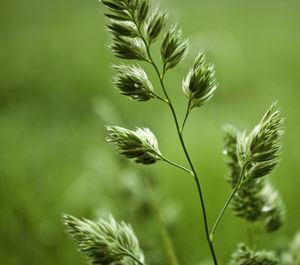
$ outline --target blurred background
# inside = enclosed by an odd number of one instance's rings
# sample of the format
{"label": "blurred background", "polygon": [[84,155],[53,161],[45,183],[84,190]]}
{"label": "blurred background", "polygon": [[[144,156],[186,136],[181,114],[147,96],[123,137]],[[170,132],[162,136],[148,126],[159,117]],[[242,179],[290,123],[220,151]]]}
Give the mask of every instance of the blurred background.
{"label": "blurred background", "polygon": [[[115,217],[132,223],[143,247],[149,264],[164,264],[168,262],[161,243],[160,230],[145,184],[145,178],[151,181],[165,223],[168,228],[181,264],[207,264],[209,253],[204,237],[202,220],[196,189],[193,181],[188,175],[166,164],[158,163],[150,167],[139,166],[115,155],[115,151],[105,141],[104,125],[117,125],[132,129],[136,126],[149,127],[157,136],[161,150],[170,160],[187,165],[179,144],[169,109],[158,101],[153,100],[146,103],[133,102],[118,94],[111,84],[113,72],[110,65],[117,62],[107,47],[110,42],[102,12],[103,6],[95,0],[85,1],[35,0],[21,1],[1,0],[0,7],[0,149],[0,263],[8,265],[67,264],[77,265],[86,264],[85,257],[77,252],[72,241],[65,232],[61,220],[62,212],[93,219],[112,212]],[[274,234],[261,237],[257,248],[278,249],[288,243],[299,229],[300,173],[299,157],[300,143],[299,139],[300,57],[300,2],[296,0],[237,1],[207,0],[196,1],[160,0],[161,6],[167,8],[170,14],[170,23],[177,22],[182,26],[185,37],[190,37],[190,53],[182,63],[168,74],[166,81],[168,91],[182,120],[186,106],[186,100],[181,90],[181,81],[200,48],[206,48],[210,60],[215,63],[219,87],[212,101],[200,109],[194,109],[187,123],[185,134],[187,145],[200,176],[206,201],[210,223],[214,221],[230,192],[230,187],[223,178],[227,172],[222,153],[222,125],[230,123],[234,124],[240,129],[251,129],[274,100],[278,100],[283,114],[286,118],[286,131],[281,165],[269,178],[275,187],[279,189],[287,208],[287,220],[283,228]],[[239,241],[248,241],[247,222],[235,217],[228,211],[215,236],[215,248],[221,264],[225,264]],[[152,68],[145,66],[149,71],[149,76],[159,90]],[[159,59],[157,44],[153,50]]]}

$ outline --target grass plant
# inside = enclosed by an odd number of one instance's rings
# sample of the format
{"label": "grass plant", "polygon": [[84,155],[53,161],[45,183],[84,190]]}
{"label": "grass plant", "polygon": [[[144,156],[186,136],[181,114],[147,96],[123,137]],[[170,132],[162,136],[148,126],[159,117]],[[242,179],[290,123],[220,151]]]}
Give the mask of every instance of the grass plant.
{"label": "grass plant", "polygon": [[[154,88],[145,71],[140,64],[122,64],[112,66],[117,71],[113,83],[120,93],[134,101],[143,102],[150,100],[158,100],[167,105],[170,110],[181,147],[190,168],[186,168],[179,164],[168,159],[165,151],[160,150],[156,136],[147,128],[137,128],[133,130],[116,126],[107,126],[107,141],[113,145],[119,154],[140,164],[149,165],[159,162],[164,162],[176,167],[193,178],[199,197],[199,208],[202,213],[204,226],[201,230],[205,236],[213,264],[218,265],[217,251],[214,246],[214,236],[229,206],[234,215],[258,226],[260,234],[274,232],[282,226],[285,218],[285,208],[277,190],[270,183],[268,177],[278,165],[280,161],[281,139],[283,132],[283,119],[276,102],[271,105],[260,121],[248,135],[245,131],[240,132],[235,127],[228,125],[223,128],[224,142],[223,152],[229,169],[226,179],[231,186],[232,191],[220,212],[214,223],[209,223],[207,216],[207,209],[202,188],[201,172],[197,172],[185,143],[184,130],[190,113],[208,103],[214,95],[218,86],[215,77],[214,65],[207,61],[205,51],[200,50],[182,82],[182,91],[186,99],[186,111],[180,120],[165,83],[165,76],[183,60],[188,51],[189,41],[182,38],[182,34],[177,25],[172,25],[167,29],[167,13],[158,7],[153,9],[149,0],[100,0],[106,8],[105,15],[109,19],[107,29],[111,33],[112,39],[111,49],[115,56],[125,61],[140,61],[151,65],[156,73],[161,89]],[[123,222],[119,223],[111,216],[108,222],[100,218],[96,223],[85,219],[80,220],[70,215],[64,215],[64,222],[68,231],[72,235],[80,250],[86,253],[92,264],[106,265],[111,264],[151,264],[151,261],[145,261],[143,252],[139,246],[138,240],[131,227]],[[271,251],[252,249],[241,242],[230,261],[230,265],[273,265],[280,264],[281,257],[275,252]],[[155,62],[152,53],[153,43],[160,41],[160,63]],[[164,230],[169,247],[170,255],[170,263],[174,265],[176,255],[173,250],[166,230]]]}

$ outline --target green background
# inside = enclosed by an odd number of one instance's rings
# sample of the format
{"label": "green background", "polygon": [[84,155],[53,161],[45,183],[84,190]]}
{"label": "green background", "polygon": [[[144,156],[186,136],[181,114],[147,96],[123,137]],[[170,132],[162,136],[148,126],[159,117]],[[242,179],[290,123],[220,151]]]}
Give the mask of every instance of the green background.
{"label": "green background", "polygon": [[[22,1],[0,0],[0,172],[0,263],[8,265],[86,264],[85,258],[76,251],[61,222],[61,216],[64,212],[93,219],[111,212],[118,218],[131,222],[144,248],[148,264],[167,264],[161,243],[159,229],[145,189],[143,178],[149,177],[153,178],[155,192],[181,264],[204,264],[209,257],[209,252],[204,238],[203,227],[197,192],[192,179],[184,173],[162,162],[147,168],[130,163],[116,156],[113,150],[105,141],[104,125],[119,125],[131,129],[144,126],[150,128],[157,136],[161,151],[171,160],[187,165],[179,144],[169,109],[160,102],[153,100],[146,103],[133,102],[118,94],[111,84],[113,72],[110,65],[117,62],[107,47],[110,41],[102,12],[103,6],[95,0],[88,1],[34,0]],[[201,109],[194,109],[187,123],[185,134],[186,142],[201,179],[210,223],[214,221],[230,191],[229,186],[224,179],[227,169],[223,161],[221,127],[229,122],[241,129],[251,129],[274,100],[278,100],[283,114],[286,118],[286,129],[281,166],[268,178],[280,191],[287,208],[287,221],[281,230],[272,235],[263,235],[258,242],[258,248],[277,249],[288,243],[299,228],[300,172],[299,156],[300,144],[299,140],[300,28],[300,2],[295,0],[236,1],[210,0],[193,1],[161,0],[161,6],[168,9],[170,23],[178,22],[183,28],[184,36],[190,39],[190,53],[178,67],[168,73],[166,80],[168,89],[181,120],[186,106],[186,99],[181,90],[182,79],[200,48],[206,49],[210,60],[215,63],[219,86],[213,99]],[[229,210],[215,235],[215,248],[221,264],[225,264],[238,242],[248,240],[247,225],[243,220],[233,217]],[[156,90],[160,91],[153,70],[145,65]],[[153,50],[158,60],[158,46],[154,45]]]}

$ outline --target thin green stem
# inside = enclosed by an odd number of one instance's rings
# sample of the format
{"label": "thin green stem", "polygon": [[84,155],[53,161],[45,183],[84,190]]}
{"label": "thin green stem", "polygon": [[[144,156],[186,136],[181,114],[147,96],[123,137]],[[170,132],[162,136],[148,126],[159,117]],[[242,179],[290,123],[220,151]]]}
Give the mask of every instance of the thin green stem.
{"label": "thin green stem", "polygon": [[201,187],[199,179],[188,152],[186,148],[178,120],[175,110],[166,90],[163,80],[165,71],[164,69],[162,76],[160,72],[151,55],[149,46],[147,42],[139,29],[140,35],[146,47],[147,52],[149,59],[157,74],[162,88],[173,116],[175,123],[177,132],[184,152],[192,171],[197,188],[201,205],[204,222],[204,225],[207,242],[209,246],[212,257],[215,265],[218,265],[217,259],[215,253],[213,245],[213,243],[210,237],[207,217],[205,205]]}
{"label": "thin green stem", "polygon": [[125,256],[127,256],[131,258],[135,261],[141,265],[146,265],[143,263],[138,259],[130,253],[126,251],[123,252],[125,253],[121,253]]}
{"label": "thin green stem", "polygon": [[159,156],[163,159],[162,160],[178,168],[183,170],[188,173],[192,175],[194,175],[192,171],[180,165],[173,162],[162,156]]}
{"label": "thin green stem", "polygon": [[168,101],[165,99],[156,94],[157,93],[151,92],[151,94],[152,94],[154,98],[161,100],[159,101],[163,101],[163,102],[168,104]]}
{"label": "thin green stem", "polygon": [[179,125],[178,119],[175,110],[166,90],[163,80],[166,72],[165,64],[163,67],[163,73],[161,74],[151,55],[150,50],[150,45],[148,44],[141,31],[140,26],[134,19],[133,15],[133,21],[137,27],[140,37],[144,43],[150,62],[154,68],[156,72],[160,82],[163,91],[169,106],[175,122],[177,132],[184,152],[192,171],[197,188],[201,205],[204,222],[204,225],[206,237],[214,263],[214,265],[218,265],[217,259],[215,253],[212,241],[210,237],[207,217],[205,205],[201,187],[199,179],[188,152],[186,148],[182,134],[182,131]]}
{"label": "thin green stem", "polygon": [[147,179],[145,180],[148,192],[150,196],[151,201],[158,221],[161,227],[161,233],[162,239],[164,243],[164,246],[166,250],[171,265],[179,265],[178,259],[174,250],[174,248],[171,240],[167,230],[165,226],[160,212],[159,205],[157,201],[152,187],[149,181]]}
{"label": "thin green stem", "polygon": [[229,197],[226,202],[217,219],[210,234],[212,239],[216,229],[222,218],[225,212],[231,201],[240,187],[242,183],[243,178],[245,170],[247,166],[247,163],[245,163],[242,167],[238,181],[230,196]]}
{"label": "thin green stem", "polygon": [[186,122],[190,112],[190,108],[191,100],[190,101],[189,99],[188,104],[185,117],[184,116],[184,120],[181,127],[181,133],[182,133]]}

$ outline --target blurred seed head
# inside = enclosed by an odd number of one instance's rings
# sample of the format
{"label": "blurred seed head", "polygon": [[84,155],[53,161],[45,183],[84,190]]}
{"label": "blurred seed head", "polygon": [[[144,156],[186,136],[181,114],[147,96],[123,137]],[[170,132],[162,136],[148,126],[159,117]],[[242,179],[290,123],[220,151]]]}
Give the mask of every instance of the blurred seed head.
{"label": "blurred seed head", "polygon": [[230,170],[226,176],[226,180],[231,184],[232,188],[233,188],[237,185],[240,174],[241,169],[238,162],[237,149],[237,138],[239,133],[237,129],[233,126],[231,125],[227,125],[223,127],[223,154],[225,157],[225,161]]}
{"label": "blurred seed head", "polygon": [[230,265],[278,265],[279,263],[278,259],[277,258],[273,252],[269,252],[264,250],[260,251],[253,251],[243,243],[239,244],[238,249],[237,251],[233,253],[232,258],[230,262]]}
{"label": "blurred seed head", "polygon": [[299,265],[300,263],[300,233],[298,230],[298,232],[293,240],[289,245],[286,250],[282,253],[280,258],[281,260],[281,264],[284,265]]}
{"label": "blurred seed head", "polygon": [[[265,161],[256,162],[256,158],[252,159],[253,153],[249,151],[252,141],[252,137],[259,139],[256,144],[265,140],[265,137],[255,135],[266,135],[266,133],[260,129],[260,125],[269,132],[270,127],[275,130],[280,130],[280,122],[275,122],[279,127],[273,126],[274,122],[271,118],[272,111],[268,111],[258,126],[257,125],[248,138],[245,132],[241,133],[232,126],[228,125],[223,128],[223,136],[224,140],[223,151],[226,159],[225,161],[230,169],[226,178],[233,188],[236,186],[241,173],[241,170],[245,161],[250,161],[244,171],[243,182],[233,198],[231,205],[234,214],[251,222],[260,221],[262,229],[266,232],[271,232],[280,228],[284,222],[285,218],[285,208],[281,199],[277,191],[267,182],[263,179],[257,177],[253,177],[253,171],[258,177],[257,173],[260,166],[267,167],[271,164],[277,162],[277,153],[279,144],[276,142],[276,152]],[[260,143],[260,146],[264,146],[264,154],[268,153],[266,149],[273,146],[270,144]],[[254,154],[257,155],[257,146],[256,148]],[[261,171],[265,174],[267,171]],[[271,110],[274,108],[272,104]],[[275,162],[271,161],[275,158]],[[279,137],[282,134],[278,133]],[[277,134],[273,132],[272,135]]]}
{"label": "blurred seed head", "polygon": [[257,180],[253,180],[249,182],[243,184],[240,188],[236,193],[231,204],[231,208],[235,216],[237,216],[247,220],[247,221],[254,222],[262,219],[262,210],[264,206],[265,201],[265,197],[261,196],[261,192],[264,186],[263,180],[259,179]]}
{"label": "blurred seed head", "polygon": [[279,229],[284,223],[286,215],[286,210],[282,200],[277,190],[273,189],[275,188],[267,182],[261,192],[261,196],[266,199],[262,208],[262,227],[265,232],[273,232]]}

